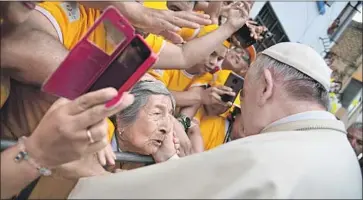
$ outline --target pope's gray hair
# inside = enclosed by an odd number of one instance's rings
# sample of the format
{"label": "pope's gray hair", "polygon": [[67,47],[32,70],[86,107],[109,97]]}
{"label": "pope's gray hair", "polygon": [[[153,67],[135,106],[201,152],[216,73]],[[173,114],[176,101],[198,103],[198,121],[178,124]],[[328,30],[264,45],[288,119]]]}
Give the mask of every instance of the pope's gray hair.
{"label": "pope's gray hair", "polygon": [[131,105],[124,109],[116,115],[116,119],[118,127],[119,126],[121,122],[123,127],[126,127],[132,124],[137,119],[138,113],[142,107],[144,107],[147,103],[150,96],[155,95],[164,95],[169,97],[172,103],[173,110],[175,110],[175,104],[176,106],[175,100],[172,94],[171,93],[162,82],[158,81],[148,81],[144,80],[146,81],[141,81],[137,82],[131,90],[130,93],[134,95],[134,101]]}
{"label": "pope's gray hair", "polygon": [[318,82],[312,78],[308,76],[294,68],[271,57],[260,53],[255,61],[250,68],[257,75],[256,78],[259,78],[262,74],[264,69],[269,69],[274,79],[281,81],[284,88],[288,96],[292,97],[293,99],[305,101],[313,101],[318,103],[328,110],[330,102],[329,97],[328,91]]}

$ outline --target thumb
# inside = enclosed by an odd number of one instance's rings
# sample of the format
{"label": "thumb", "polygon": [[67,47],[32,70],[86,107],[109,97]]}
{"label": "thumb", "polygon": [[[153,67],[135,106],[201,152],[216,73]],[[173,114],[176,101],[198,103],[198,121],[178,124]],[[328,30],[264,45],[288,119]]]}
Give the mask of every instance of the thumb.
{"label": "thumb", "polygon": [[47,113],[51,112],[65,105],[70,102],[71,102],[71,101],[65,98],[60,98],[54,102],[48,110]]}

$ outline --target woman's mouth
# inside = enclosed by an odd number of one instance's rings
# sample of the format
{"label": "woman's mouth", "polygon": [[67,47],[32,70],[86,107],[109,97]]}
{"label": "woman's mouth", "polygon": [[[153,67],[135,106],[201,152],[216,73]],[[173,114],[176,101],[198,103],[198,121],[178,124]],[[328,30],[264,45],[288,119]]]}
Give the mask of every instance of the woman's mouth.
{"label": "woman's mouth", "polygon": [[154,144],[157,146],[161,146],[163,141],[161,140],[153,140]]}

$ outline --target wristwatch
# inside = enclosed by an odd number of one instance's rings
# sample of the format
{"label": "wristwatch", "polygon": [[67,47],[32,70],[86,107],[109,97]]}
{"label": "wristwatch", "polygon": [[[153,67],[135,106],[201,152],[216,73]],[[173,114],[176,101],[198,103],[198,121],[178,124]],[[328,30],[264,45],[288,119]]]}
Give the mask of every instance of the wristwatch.
{"label": "wristwatch", "polygon": [[189,128],[190,128],[191,124],[191,119],[188,117],[184,115],[180,114],[179,114],[177,118],[177,119],[183,126],[186,133],[187,133]]}

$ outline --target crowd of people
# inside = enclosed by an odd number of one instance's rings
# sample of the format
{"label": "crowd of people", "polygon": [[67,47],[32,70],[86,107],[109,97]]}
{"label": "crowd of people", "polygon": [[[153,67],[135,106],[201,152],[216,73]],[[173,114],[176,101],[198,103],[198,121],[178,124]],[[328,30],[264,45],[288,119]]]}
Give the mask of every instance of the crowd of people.
{"label": "crowd of people", "polygon": [[[348,128],[332,114],[331,94],[341,89],[338,83],[332,84],[331,71],[322,57],[307,45],[292,42],[278,43],[257,54],[253,46],[243,47],[238,39],[237,30],[246,25],[255,41],[263,40],[267,29],[254,21],[249,16],[254,1],[224,1],[106,2],[36,2],[0,1],[1,36],[1,138],[19,142],[1,153],[1,198],[14,198],[32,182],[40,177],[38,185],[44,180],[48,187],[42,189],[54,194],[63,187],[56,184],[68,179],[65,195],[55,198],[65,198],[77,185],[69,198],[343,198],[362,198],[362,179],[359,163],[362,159],[362,123],[356,123]],[[114,6],[135,28],[158,57],[157,61],[143,77],[110,108],[104,105],[118,95],[117,88],[106,88],[85,94],[74,100],[56,97],[41,91],[41,86],[62,62],[70,51],[83,37],[108,6]],[[116,162],[115,152],[128,152],[151,156],[157,164],[146,167],[144,163]],[[101,29],[97,29],[89,39],[104,51],[108,51],[107,31],[110,27],[105,23]],[[243,89],[237,92],[224,85],[231,73],[244,78]],[[235,97],[230,101],[224,101],[224,95]],[[77,182],[81,177],[90,177]],[[50,196],[37,196],[42,199]],[[81,186],[87,182],[88,187]]]}

